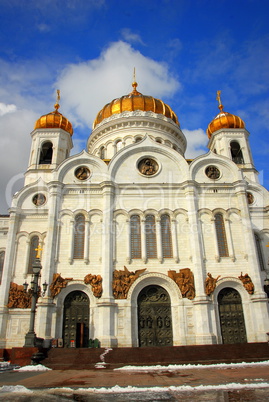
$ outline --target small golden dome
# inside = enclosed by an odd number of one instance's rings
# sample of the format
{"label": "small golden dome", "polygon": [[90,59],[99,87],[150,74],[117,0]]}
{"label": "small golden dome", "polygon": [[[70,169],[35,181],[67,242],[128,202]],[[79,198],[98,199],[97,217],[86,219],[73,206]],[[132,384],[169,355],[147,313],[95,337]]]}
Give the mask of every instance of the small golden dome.
{"label": "small golden dome", "polygon": [[42,116],[36,121],[34,129],[45,128],[58,128],[62,129],[67,132],[72,136],[73,134],[73,130],[71,122],[65,117],[60,113],[59,114],[58,110],[60,106],[58,102],[60,99],[60,94],[59,90],[57,90],[57,94],[58,94],[57,100],[54,106],[55,110],[52,112]]}
{"label": "small golden dome", "polygon": [[107,118],[115,114],[119,114],[125,111],[129,111],[131,112],[136,110],[145,111],[151,111],[157,114],[161,114],[171,119],[179,126],[179,122],[177,116],[171,108],[161,100],[155,98],[151,96],[147,96],[143,95],[136,89],[138,84],[134,81],[132,85],[134,89],[130,94],[121,97],[113,100],[109,103],[104,106],[99,112],[93,124],[93,128],[102,121]]}
{"label": "small golden dome", "polygon": [[228,113],[223,110],[223,105],[221,104],[220,95],[221,91],[217,91],[217,100],[219,101],[219,105],[220,113],[212,120],[208,126],[207,131],[208,138],[211,138],[212,134],[216,131],[222,128],[245,128],[245,124],[243,120],[238,116]]}

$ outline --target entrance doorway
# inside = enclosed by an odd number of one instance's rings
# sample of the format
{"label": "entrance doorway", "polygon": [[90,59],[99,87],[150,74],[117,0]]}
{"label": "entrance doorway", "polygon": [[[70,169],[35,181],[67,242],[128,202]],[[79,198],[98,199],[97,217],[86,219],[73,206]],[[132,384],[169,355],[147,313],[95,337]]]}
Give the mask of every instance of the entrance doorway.
{"label": "entrance doorway", "polygon": [[166,290],[159,286],[155,285],[151,285],[144,288],[138,295],[138,329],[139,345],[140,347],[151,346],[172,346],[173,344],[172,324],[171,313],[171,304],[169,295]]}
{"label": "entrance doorway", "polygon": [[64,347],[78,347],[76,348],[88,347],[89,333],[89,298],[84,292],[80,291],[73,291],[66,296],[64,303],[63,335]]}
{"label": "entrance doorway", "polygon": [[223,344],[247,343],[247,340],[244,317],[241,299],[240,295],[235,289],[231,288],[223,288],[218,295],[219,314],[221,330]]}

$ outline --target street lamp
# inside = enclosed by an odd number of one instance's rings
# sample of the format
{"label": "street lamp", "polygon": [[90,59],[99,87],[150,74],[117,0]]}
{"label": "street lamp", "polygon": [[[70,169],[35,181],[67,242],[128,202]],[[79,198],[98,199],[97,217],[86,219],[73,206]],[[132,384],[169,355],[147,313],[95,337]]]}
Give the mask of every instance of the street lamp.
{"label": "street lamp", "polygon": [[[39,296],[40,290],[38,283],[39,278],[42,267],[40,260],[40,255],[41,247],[39,246],[36,250],[37,252],[36,258],[32,266],[33,270],[33,277],[31,283],[31,296],[32,294],[31,302],[30,321],[29,330],[25,337],[25,342],[24,347],[36,347],[36,335],[34,331],[35,316],[36,310],[36,306],[37,300]],[[43,285],[43,291],[42,295],[44,295],[48,285],[47,286],[46,281]],[[23,284],[25,292],[27,290],[28,284],[26,282]]]}

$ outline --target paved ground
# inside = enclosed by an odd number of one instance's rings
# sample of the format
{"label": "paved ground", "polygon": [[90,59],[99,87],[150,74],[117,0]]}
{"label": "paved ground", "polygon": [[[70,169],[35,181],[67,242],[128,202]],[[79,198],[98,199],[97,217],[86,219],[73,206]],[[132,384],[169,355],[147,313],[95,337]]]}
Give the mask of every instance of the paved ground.
{"label": "paved ground", "polygon": [[[255,389],[259,383],[265,383],[269,386],[269,371],[268,366],[256,366],[233,368],[212,368],[182,369],[175,371],[134,372],[105,369],[87,370],[55,370],[43,372],[19,372],[13,371],[0,373],[0,386],[11,386],[20,385],[34,391],[33,395],[14,394],[5,393],[3,388],[0,399],[7,401],[63,401],[68,400],[87,401],[176,401],[189,399],[195,401],[269,401],[269,388],[264,387]],[[164,390],[152,392],[150,390],[134,394],[123,394],[121,390],[118,394],[116,388],[112,395],[95,394],[87,395],[83,392],[86,388],[115,387],[116,385],[120,387],[138,387],[143,388],[160,387]],[[190,390],[184,394],[172,388],[182,386],[182,385],[196,387],[200,385],[207,386],[213,386],[213,392],[208,391],[193,394]],[[243,384],[249,389],[237,391],[232,387],[224,392],[214,390],[214,386],[232,383]],[[63,388],[72,388],[72,391],[64,391]],[[50,390],[58,387],[62,390],[52,391]]]}

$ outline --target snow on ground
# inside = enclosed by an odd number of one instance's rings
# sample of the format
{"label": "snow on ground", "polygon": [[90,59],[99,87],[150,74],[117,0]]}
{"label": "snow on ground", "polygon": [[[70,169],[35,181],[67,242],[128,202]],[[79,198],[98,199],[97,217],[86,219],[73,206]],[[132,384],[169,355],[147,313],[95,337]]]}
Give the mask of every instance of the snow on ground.
{"label": "snow on ground", "polygon": [[164,366],[160,365],[150,366],[124,366],[113,370],[117,371],[145,371],[149,372],[154,371],[175,371],[189,369],[203,369],[214,368],[218,369],[233,368],[238,368],[254,366],[269,366],[269,359],[268,361],[256,362],[229,363],[208,364],[208,365],[203,364],[199,364],[195,365],[195,364],[172,365]]}
{"label": "snow on ground", "polygon": [[8,393],[12,392],[17,393],[33,393],[33,391],[21,385],[11,386],[3,385],[5,386],[0,387],[0,393]]}
{"label": "snow on ground", "polygon": [[25,371],[44,371],[53,370],[51,369],[46,367],[40,364],[38,365],[32,365],[24,366],[20,368],[15,370],[16,371],[22,372]]}
{"label": "snow on ground", "polygon": [[[131,386],[123,387],[116,385],[110,388],[100,387],[102,388],[77,388],[76,393],[81,393],[85,394],[90,393],[101,394],[138,393],[142,393],[173,392],[190,392],[223,391],[239,390],[252,389],[262,389],[269,388],[269,383],[265,382],[259,383],[242,384],[238,383],[231,383],[219,385],[204,385],[194,386],[184,385],[180,386],[158,387],[135,387]],[[0,395],[4,393],[32,393],[33,391],[19,385],[15,386],[4,386],[0,387]],[[58,395],[60,392],[63,396],[64,393],[69,393],[75,390],[71,388],[51,388],[46,390],[46,395],[51,394]]]}

